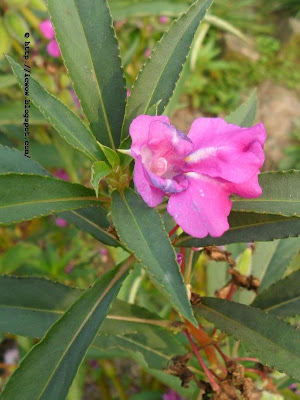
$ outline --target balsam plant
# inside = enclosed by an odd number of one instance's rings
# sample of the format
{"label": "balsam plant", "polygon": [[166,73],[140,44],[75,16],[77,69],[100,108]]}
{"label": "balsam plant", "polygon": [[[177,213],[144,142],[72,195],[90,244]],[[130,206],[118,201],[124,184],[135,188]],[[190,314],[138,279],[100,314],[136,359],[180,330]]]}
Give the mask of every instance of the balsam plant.
{"label": "balsam plant", "polygon": [[[90,288],[82,290],[39,278],[6,276],[0,277],[0,331],[40,339],[24,358],[0,394],[0,400],[64,400],[81,363],[91,353],[117,347],[121,356],[132,357],[147,371],[188,399],[248,399],[261,398],[269,380],[279,377],[270,368],[279,371],[282,386],[300,379],[300,332],[286,320],[299,314],[300,279],[299,270],[284,278],[290,263],[299,250],[300,218],[300,171],[265,172],[256,179],[263,160],[264,128],[260,125],[253,127],[257,101],[255,93],[225,120],[206,125],[213,144],[217,134],[222,135],[224,148],[232,145],[234,135],[236,147],[211,153],[201,144],[192,155],[189,148],[197,135],[197,121],[190,139],[169,125],[167,117],[162,115],[172,97],[198,27],[213,0],[196,1],[165,33],[144,66],[127,99],[121,59],[109,9],[105,0],[48,0],[48,9],[65,65],[87,120],[87,124],[31,77],[29,81],[31,100],[64,141],[90,161],[92,188],[54,177],[40,165],[15,149],[0,146],[0,224],[7,225],[55,214],[88,233],[105,245],[123,249],[127,257],[112,269],[98,278]],[[130,293],[142,268],[157,287],[168,307],[163,317],[124,300],[124,290]],[[212,186],[208,201],[197,197],[198,182],[190,200],[176,198],[193,185],[184,178],[197,179],[204,174]],[[210,288],[193,287],[192,274],[199,270],[204,253],[220,264],[208,266],[207,274],[211,273]],[[223,162],[220,176],[215,180],[216,170],[204,162],[199,170],[191,166],[183,173],[183,163],[205,161],[208,152],[212,163]],[[21,87],[24,81],[24,70],[12,58],[6,57]],[[240,243],[243,250],[237,259],[221,246]],[[188,234],[181,231],[166,210],[165,194],[170,196],[170,212]],[[259,388],[254,385],[250,373],[260,375],[266,380]],[[145,129],[145,120],[163,123],[160,127]],[[168,153],[149,160],[149,150]],[[133,161],[135,157],[135,191],[132,179]],[[255,252],[243,245],[253,242]],[[123,283],[123,300],[117,297]],[[251,198],[232,197],[231,192]],[[190,205],[193,212],[185,213]],[[209,205],[210,215],[204,214]]]}

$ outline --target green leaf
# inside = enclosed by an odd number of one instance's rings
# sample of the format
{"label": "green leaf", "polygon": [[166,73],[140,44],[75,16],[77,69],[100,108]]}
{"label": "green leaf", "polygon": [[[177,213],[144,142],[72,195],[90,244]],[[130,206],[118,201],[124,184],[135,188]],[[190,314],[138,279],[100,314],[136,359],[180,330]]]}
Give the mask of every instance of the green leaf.
{"label": "green leaf", "polygon": [[[22,125],[24,122],[24,102],[5,102],[0,104],[0,126],[5,125]],[[42,113],[32,104],[30,107],[30,125],[37,125],[48,124]]]}
{"label": "green leaf", "polygon": [[221,236],[216,238],[209,236],[202,239],[193,238],[183,233],[175,242],[175,246],[182,247],[201,247],[215,245],[224,245],[234,243],[246,243],[256,241],[268,241],[276,239],[299,236],[300,234],[300,218],[296,217],[285,217],[269,214],[261,214],[242,212],[236,212],[232,211],[229,216],[229,221],[230,229]]}
{"label": "green leaf", "polygon": [[51,175],[45,169],[32,159],[24,156],[19,150],[0,145],[0,174],[12,172],[25,173],[35,173],[41,175]]}
{"label": "green leaf", "polygon": [[7,173],[0,175],[0,224],[10,224],[23,221],[64,211],[90,206],[96,206],[100,204],[94,196],[93,190],[78,184],[75,184],[50,177],[30,174]]}
{"label": "green leaf", "polygon": [[132,90],[126,106],[125,117],[122,133],[122,138],[126,139],[131,121],[139,115],[146,114],[151,107],[161,100],[158,106],[158,113],[161,114],[167,105],[173,93],[191,46],[194,35],[200,23],[204,17],[213,0],[198,1],[190,7],[188,11],[181,16],[178,20],[173,23],[168,31],[158,43],[139,75]]}
{"label": "green leaf", "polygon": [[109,246],[122,247],[122,245],[116,238],[112,233],[108,232],[110,225],[107,218],[107,212],[103,207],[98,206],[96,207],[81,208],[73,211],[65,212],[59,214],[60,217],[66,219],[70,223],[74,224],[77,228],[92,235],[96,239],[101,242]]}
{"label": "green leaf", "polygon": [[292,317],[300,314],[300,269],[282,280],[280,280],[274,284],[257,296],[251,306],[262,309],[265,311],[280,317]]}
{"label": "green leaf", "polygon": [[90,181],[95,190],[96,196],[98,198],[99,183],[101,179],[108,175],[111,171],[110,167],[108,166],[106,162],[102,161],[98,161],[94,163],[93,164],[91,170],[91,181]]}
{"label": "green leaf", "polygon": [[136,1],[122,1],[114,0],[110,2],[111,12],[114,20],[118,20],[125,19],[132,17],[158,16],[162,15],[171,16],[175,16],[177,17],[188,9],[190,3],[175,3],[172,1],[142,1],[144,2]]}
{"label": "green leaf", "polygon": [[225,300],[213,298],[204,298],[201,304],[194,307],[194,311],[199,315],[214,323],[216,327],[240,340],[245,347],[253,356],[258,357],[262,363],[280,371],[295,379],[300,379],[300,331],[290,325],[270,314],[255,308]]}
{"label": "green leaf", "polygon": [[110,305],[114,300],[126,275],[130,261],[123,263],[99,278],[95,283],[93,287],[85,291],[82,295],[50,329],[46,334],[43,340],[36,345],[23,360],[9,380],[0,396],[1,400],[17,399],[21,392],[24,400],[38,399],[43,400],[56,400],[65,398],[79,366],[96,335],[109,310]]}
{"label": "green leaf", "polygon": [[[30,76],[29,81],[29,94],[30,98],[50,123],[57,131],[63,139],[67,141],[71,145],[78,150],[82,152],[92,160],[96,161],[99,159],[104,159],[102,153],[94,137],[79,118],[60,101],[48,92],[34,79]],[[24,89],[24,71],[21,66],[16,63],[13,59],[7,56],[13,71],[16,76],[21,87]],[[29,118],[31,118],[31,112],[30,110]]]}
{"label": "green leaf", "polygon": [[259,177],[259,182],[263,190],[262,196],[252,199],[248,199],[236,197],[233,198],[233,211],[243,211],[250,212],[274,214],[288,216],[300,216],[300,171],[291,170],[291,171],[268,172],[262,173]]}
{"label": "green leaf", "polygon": [[179,267],[176,261],[176,256],[159,215],[155,210],[147,206],[140,196],[130,189],[125,191],[122,195],[118,191],[113,192],[111,212],[114,224],[122,241],[135,255],[141,262],[154,282],[169,299],[178,312],[193,323],[195,323],[187,293]]}
{"label": "green leaf", "polygon": [[300,238],[287,238],[289,239],[278,240],[271,242],[266,242],[256,243],[253,258],[253,266],[252,273],[261,280],[259,291],[260,292],[268,287],[283,277],[290,263],[300,250]]}
{"label": "green leaf", "polygon": [[98,141],[115,149],[119,145],[126,98],[125,82],[122,71],[118,44],[112,24],[112,20],[106,0],[63,0],[48,0],[49,11],[63,58],[74,86],[75,91],[81,103],[82,108]]}
{"label": "green leaf", "polygon": [[110,165],[113,167],[115,167],[120,164],[120,160],[118,154],[113,150],[108,147],[104,146],[105,145],[100,144],[101,149],[103,152]]}
{"label": "green leaf", "polygon": [[[296,255],[300,248],[300,238],[287,238],[289,239],[278,240],[270,242],[261,242],[255,243],[255,247],[252,259],[252,267],[251,274],[258,278],[260,281],[259,293],[260,292],[271,285],[275,282],[283,277],[285,272],[288,268],[291,261]],[[255,292],[242,289],[235,298],[237,301],[244,304],[249,304],[255,299]]]}
{"label": "green leaf", "polygon": [[[93,207],[83,208],[72,211],[60,213],[60,216],[65,219],[70,223],[74,224],[77,228],[90,234],[98,240],[103,243],[110,246],[122,246],[116,239],[115,236],[107,231],[110,226],[107,217],[107,211],[98,205],[97,207]],[[50,175],[48,171],[44,170],[40,165],[30,158],[24,157],[22,153],[17,150],[6,147],[0,145],[0,173],[10,172],[31,173],[42,175]]]}
{"label": "green leaf", "polygon": [[[37,278],[22,278],[10,276],[1,276],[0,281],[0,331],[17,334],[25,336],[41,338],[54,322],[60,318],[68,307],[79,298],[84,291],[43,279]],[[168,360],[177,354],[185,354],[185,349],[176,339],[174,335],[161,327],[165,322],[155,315],[140,307],[116,300],[102,326],[94,343],[95,347],[107,350],[109,348],[120,348],[135,352],[140,352],[150,367],[165,368]]]}
{"label": "green leaf", "polygon": [[226,118],[225,118],[228,123],[244,127],[249,127],[253,125],[254,124],[257,110],[257,102],[258,102],[256,90],[257,89],[253,90],[246,102],[244,103],[240,106]]}

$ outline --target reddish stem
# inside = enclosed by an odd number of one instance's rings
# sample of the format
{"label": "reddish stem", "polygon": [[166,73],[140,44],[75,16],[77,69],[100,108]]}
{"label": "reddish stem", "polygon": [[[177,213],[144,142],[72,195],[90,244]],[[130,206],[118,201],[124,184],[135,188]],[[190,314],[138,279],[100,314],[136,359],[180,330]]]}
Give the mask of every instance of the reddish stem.
{"label": "reddish stem", "polygon": [[231,359],[225,354],[223,352],[219,347],[218,345],[214,344],[214,346],[221,356],[225,362],[226,363]]}
{"label": "reddish stem", "polygon": [[179,227],[179,226],[177,223],[174,228],[169,232],[168,236],[170,237],[176,232]]}
{"label": "reddish stem", "polygon": [[246,368],[246,371],[251,372],[258,374],[262,376],[264,380],[268,378],[266,376],[263,372],[253,368]]}
{"label": "reddish stem", "polygon": [[238,288],[238,286],[234,283],[232,282],[230,290],[226,298],[227,300],[231,300],[233,296],[236,292]]}
{"label": "reddish stem", "polygon": [[186,249],[184,248],[180,248],[180,251],[183,257],[182,260],[180,268],[181,270],[182,275],[184,274],[185,268],[185,261]]}
{"label": "reddish stem", "polygon": [[191,336],[187,330],[185,330],[185,333],[189,341],[193,351],[200,364],[206,375],[210,383],[212,388],[214,391],[218,391],[220,389],[212,374],[208,368],[207,367],[199,352],[197,347],[194,342]]}

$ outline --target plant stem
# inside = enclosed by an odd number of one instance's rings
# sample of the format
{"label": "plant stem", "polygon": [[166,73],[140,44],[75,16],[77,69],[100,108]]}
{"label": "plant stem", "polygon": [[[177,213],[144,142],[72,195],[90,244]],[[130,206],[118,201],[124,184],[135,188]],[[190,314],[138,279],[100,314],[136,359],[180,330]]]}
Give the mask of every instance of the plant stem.
{"label": "plant stem", "polygon": [[184,248],[180,248],[180,252],[181,252],[183,257],[182,260],[181,267],[180,267],[182,275],[184,274],[185,268],[185,263],[186,259],[185,255],[186,253],[186,249]]}
{"label": "plant stem", "polygon": [[180,226],[176,224],[174,228],[169,232],[168,236],[170,237],[176,232],[179,227]]}
{"label": "plant stem", "polygon": [[236,292],[238,290],[238,286],[234,283],[232,282],[230,290],[226,298],[227,300],[231,300],[233,296]]}
{"label": "plant stem", "polygon": [[211,366],[219,369],[224,371],[224,368],[217,356],[216,352],[213,346],[213,342],[211,337],[206,333],[204,329],[200,326],[197,328],[187,321],[186,322],[187,326],[189,330],[194,337],[203,349],[209,362]]}
{"label": "plant stem", "polygon": [[185,330],[185,333],[191,345],[193,351],[200,364],[206,375],[214,391],[218,391],[220,389],[212,374],[207,367],[198,350],[191,336],[187,330]]}
{"label": "plant stem", "polygon": [[226,363],[231,359],[225,354],[223,352],[216,343],[215,345],[214,343],[214,346],[221,356],[225,362]]}
{"label": "plant stem", "polygon": [[185,284],[189,284],[191,280],[192,269],[192,265],[194,252],[191,248],[189,255],[187,266],[185,273]]}
{"label": "plant stem", "polygon": [[255,362],[259,363],[260,362],[257,358],[245,357],[238,357],[233,359],[235,360],[233,361],[248,361]]}

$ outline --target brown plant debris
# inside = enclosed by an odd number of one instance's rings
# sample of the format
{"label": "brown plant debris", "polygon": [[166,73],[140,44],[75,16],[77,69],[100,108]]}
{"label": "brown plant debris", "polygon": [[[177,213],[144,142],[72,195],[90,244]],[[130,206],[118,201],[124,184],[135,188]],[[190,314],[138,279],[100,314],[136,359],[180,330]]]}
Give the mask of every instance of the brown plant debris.
{"label": "brown plant debris", "polygon": [[218,262],[219,261],[224,261],[229,263],[229,265],[233,267],[235,264],[235,262],[233,258],[232,259],[232,255],[230,252],[223,250],[216,246],[209,246],[205,247],[205,253],[213,260]]}
{"label": "brown plant debris", "polygon": [[176,356],[171,359],[171,364],[167,370],[165,372],[177,377],[181,380],[181,386],[185,388],[189,386],[190,381],[195,378],[193,373],[188,369],[187,364],[191,357],[192,357],[192,353],[188,353],[188,354],[180,356]]}

